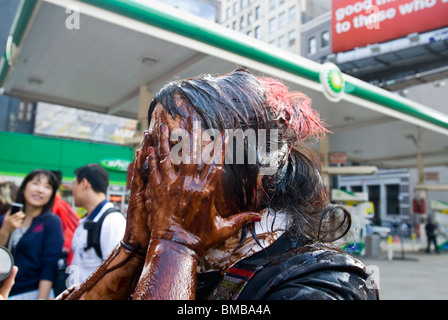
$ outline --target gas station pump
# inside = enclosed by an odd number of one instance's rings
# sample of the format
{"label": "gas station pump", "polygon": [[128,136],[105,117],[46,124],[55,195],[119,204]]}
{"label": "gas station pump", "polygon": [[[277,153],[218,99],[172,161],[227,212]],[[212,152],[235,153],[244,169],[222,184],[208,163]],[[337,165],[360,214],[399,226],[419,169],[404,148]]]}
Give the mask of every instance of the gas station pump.
{"label": "gas station pump", "polygon": [[348,253],[358,255],[364,255],[365,247],[365,242],[367,219],[373,217],[374,211],[373,203],[368,201],[368,194],[366,193],[350,192],[338,189],[331,189],[331,200],[334,202],[339,203],[350,211],[352,219],[352,223],[350,231],[341,239],[335,242],[335,245],[339,247]]}

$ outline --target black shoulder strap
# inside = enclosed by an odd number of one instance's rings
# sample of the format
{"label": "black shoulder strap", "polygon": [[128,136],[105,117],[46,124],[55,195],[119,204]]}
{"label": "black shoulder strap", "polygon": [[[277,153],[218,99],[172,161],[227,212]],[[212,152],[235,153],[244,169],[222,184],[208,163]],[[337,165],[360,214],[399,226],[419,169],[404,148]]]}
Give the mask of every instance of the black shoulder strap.
{"label": "black shoulder strap", "polygon": [[84,228],[88,231],[87,240],[87,246],[83,250],[87,250],[93,247],[97,255],[103,260],[100,242],[101,229],[105,218],[112,212],[121,212],[113,207],[106,210],[97,222],[88,221],[84,224]]}

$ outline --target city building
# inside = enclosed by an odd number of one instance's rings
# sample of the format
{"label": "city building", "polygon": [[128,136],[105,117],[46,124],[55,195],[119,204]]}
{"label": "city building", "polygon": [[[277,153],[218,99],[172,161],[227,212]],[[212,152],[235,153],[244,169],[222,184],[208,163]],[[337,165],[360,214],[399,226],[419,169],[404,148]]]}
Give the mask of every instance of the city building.
{"label": "city building", "polygon": [[333,53],[331,42],[331,12],[330,10],[304,23],[301,28],[301,55],[309,59],[323,63],[323,62],[328,61],[328,57]]}
{"label": "city building", "polygon": [[220,24],[232,29],[280,48],[298,54],[300,51],[300,36],[301,14],[305,1],[303,0],[221,0],[221,15]]}

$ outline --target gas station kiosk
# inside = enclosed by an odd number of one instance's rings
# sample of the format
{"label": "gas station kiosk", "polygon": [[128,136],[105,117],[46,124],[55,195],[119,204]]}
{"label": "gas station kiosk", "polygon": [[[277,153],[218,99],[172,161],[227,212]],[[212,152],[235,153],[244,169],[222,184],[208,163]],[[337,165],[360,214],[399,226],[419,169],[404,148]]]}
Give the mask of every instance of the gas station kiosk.
{"label": "gas station kiosk", "polygon": [[339,203],[349,210],[351,214],[352,222],[350,231],[342,239],[338,240],[335,244],[346,252],[357,255],[364,255],[365,251],[365,239],[366,235],[367,219],[374,217],[374,210],[373,203],[368,201],[368,194],[364,192],[350,192],[338,189],[331,189],[331,202]]}

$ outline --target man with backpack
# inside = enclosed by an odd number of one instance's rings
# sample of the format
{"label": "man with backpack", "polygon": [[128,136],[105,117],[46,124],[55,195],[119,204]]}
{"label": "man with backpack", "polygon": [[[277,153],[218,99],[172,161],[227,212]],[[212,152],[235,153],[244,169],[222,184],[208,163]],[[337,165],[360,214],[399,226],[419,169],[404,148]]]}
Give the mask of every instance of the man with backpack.
{"label": "man with backpack", "polygon": [[89,275],[94,271],[111,252],[123,237],[125,229],[126,221],[123,215],[118,209],[114,208],[113,204],[107,201],[106,195],[109,182],[109,175],[107,171],[98,164],[88,164],[74,171],[76,175],[73,184],[73,194],[75,206],[85,208],[87,212],[86,216],[81,219],[73,237],[72,243],[73,257],[70,270],[72,277],[70,281],[73,284],[84,282]]}

